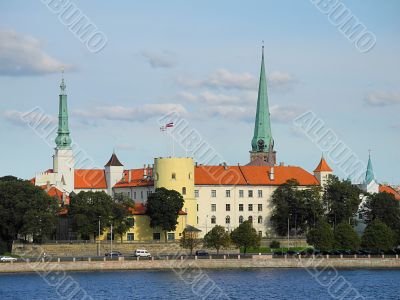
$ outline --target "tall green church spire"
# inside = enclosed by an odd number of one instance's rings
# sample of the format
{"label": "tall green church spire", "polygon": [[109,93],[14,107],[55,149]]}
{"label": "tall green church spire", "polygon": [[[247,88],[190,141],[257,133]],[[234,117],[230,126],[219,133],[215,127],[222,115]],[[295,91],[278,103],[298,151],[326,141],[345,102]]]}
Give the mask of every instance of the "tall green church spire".
{"label": "tall green church spire", "polygon": [[273,146],[273,142],[271,128],[269,107],[268,100],[266,78],[265,72],[264,53],[264,46],[262,46],[262,56],[260,77],[259,84],[257,105],[256,118],[255,120],[254,135],[251,143],[253,152],[266,152],[270,151],[270,147]]}
{"label": "tall green church spire", "polygon": [[372,165],[371,156],[369,153],[369,157],[368,161],[366,174],[365,179],[365,183],[368,184],[372,182],[375,178]]}
{"label": "tall green church spire", "polygon": [[55,140],[57,149],[71,149],[71,139],[69,135],[70,134],[68,124],[68,111],[67,104],[66,85],[64,81],[64,70],[62,70],[62,78],[60,86],[61,91],[59,97],[59,114],[58,118],[59,120],[58,127],[57,136]]}

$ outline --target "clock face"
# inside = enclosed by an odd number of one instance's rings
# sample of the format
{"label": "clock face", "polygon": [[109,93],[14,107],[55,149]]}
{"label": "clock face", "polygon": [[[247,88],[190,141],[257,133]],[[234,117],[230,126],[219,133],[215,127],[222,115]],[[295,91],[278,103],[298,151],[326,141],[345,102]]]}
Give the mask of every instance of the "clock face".
{"label": "clock face", "polygon": [[259,150],[263,150],[264,148],[264,140],[261,139],[257,141]]}

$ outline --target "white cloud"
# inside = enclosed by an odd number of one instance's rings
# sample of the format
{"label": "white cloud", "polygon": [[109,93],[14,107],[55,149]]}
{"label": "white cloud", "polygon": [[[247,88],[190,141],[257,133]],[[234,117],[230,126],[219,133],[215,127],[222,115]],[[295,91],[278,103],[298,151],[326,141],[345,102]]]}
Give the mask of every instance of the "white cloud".
{"label": "white cloud", "polygon": [[147,51],[143,51],[142,54],[146,59],[150,66],[154,68],[172,68],[176,66],[177,64],[176,56],[172,53],[167,51],[164,51],[160,53],[151,52]]}
{"label": "white cloud", "polygon": [[288,73],[279,71],[273,71],[268,77],[268,83],[272,90],[283,91],[291,90],[294,86],[294,85],[298,83],[297,79],[292,75]]}
{"label": "white cloud", "polygon": [[270,107],[271,117],[272,120],[277,122],[284,123],[289,123],[293,122],[293,120],[304,112],[304,109],[301,108],[296,106],[281,106],[275,105]]}
{"label": "white cloud", "polygon": [[180,99],[184,101],[193,102],[197,101],[199,97],[189,92],[183,91],[181,92],[179,92],[177,96]]}
{"label": "white cloud", "polygon": [[365,97],[364,100],[365,103],[370,106],[380,107],[398,105],[400,104],[400,93],[379,92],[372,92]]}
{"label": "white cloud", "polygon": [[57,122],[57,118],[49,115],[45,115],[42,111],[34,110],[26,112],[15,110],[5,110],[2,114],[5,120],[14,125],[21,126],[21,127],[26,126],[39,126],[43,127],[50,126],[54,126]]}
{"label": "white cloud", "polygon": [[59,72],[63,66],[67,69],[71,69],[72,67],[64,64],[61,62],[49,56],[43,49],[43,42],[30,36],[19,33],[12,30],[0,29],[0,76],[9,76],[42,75],[55,72]]}
{"label": "white cloud", "polygon": [[172,112],[174,112],[180,115],[187,115],[187,110],[183,106],[179,104],[169,103],[163,104],[148,104],[135,107],[111,106],[104,106],[96,107],[89,109],[81,109],[73,110],[73,115],[79,117],[94,119],[112,120],[127,121],[132,122],[139,121],[143,121],[155,117],[160,117]]}

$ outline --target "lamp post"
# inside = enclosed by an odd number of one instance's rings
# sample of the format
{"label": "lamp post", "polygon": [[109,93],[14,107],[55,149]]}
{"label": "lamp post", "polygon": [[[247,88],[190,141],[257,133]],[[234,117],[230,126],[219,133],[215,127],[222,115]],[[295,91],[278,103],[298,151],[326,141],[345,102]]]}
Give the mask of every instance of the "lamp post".
{"label": "lamp post", "polygon": [[101,228],[101,224],[100,217],[102,216],[97,217],[99,218],[98,223],[98,236],[97,251],[97,256],[100,256],[100,242]]}

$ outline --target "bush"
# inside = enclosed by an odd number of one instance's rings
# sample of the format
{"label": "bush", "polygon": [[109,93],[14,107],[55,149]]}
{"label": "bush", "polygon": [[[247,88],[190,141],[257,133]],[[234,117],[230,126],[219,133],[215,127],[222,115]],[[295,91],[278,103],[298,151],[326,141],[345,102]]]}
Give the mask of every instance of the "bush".
{"label": "bush", "polygon": [[323,221],[318,224],[316,228],[309,231],[307,235],[307,243],[314,246],[314,248],[321,250],[329,250],[333,248],[334,244],[334,236],[333,231],[331,227],[327,222]]}
{"label": "bush", "polygon": [[366,248],[372,249],[389,250],[394,247],[396,241],[395,238],[395,233],[384,223],[378,219],[376,219],[370,223],[365,230],[362,239],[362,246]]}
{"label": "bush", "polygon": [[355,231],[351,225],[345,222],[341,222],[343,223],[338,224],[335,229],[334,231],[335,247],[338,249],[354,250],[358,250],[358,249],[360,245],[360,238]]}
{"label": "bush", "polygon": [[275,240],[273,240],[272,242],[271,240],[270,247],[271,248],[273,249],[280,248],[280,242]]}

